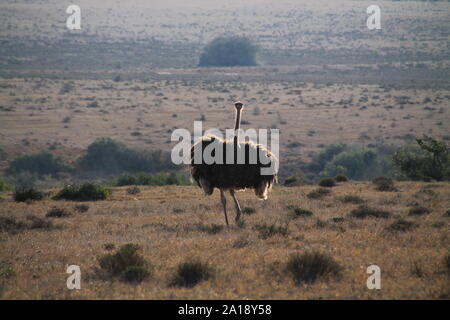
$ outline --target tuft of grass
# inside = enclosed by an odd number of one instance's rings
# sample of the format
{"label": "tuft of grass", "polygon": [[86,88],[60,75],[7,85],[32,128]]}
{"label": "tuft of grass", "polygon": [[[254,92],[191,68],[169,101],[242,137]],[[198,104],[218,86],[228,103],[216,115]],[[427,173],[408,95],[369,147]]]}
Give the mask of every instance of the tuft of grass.
{"label": "tuft of grass", "polygon": [[408,213],[409,216],[419,216],[423,215],[428,214],[432,211],[427,208],[422,206],[415,206],[411,208]]}
{"label": "tuft of grass", "polygon": [[421,278],[425,275],[425,273],[422,268],[418,261],[414,261],[411,266],[410,269],[411,274],[416,277]]}
{"label": "tuft of grass", "polygon": [[14,191],[13,197],[14,201],[19,202],[23,202],[35,200],[42,200],[44,196],[42,192],[35,189],[31,187],[32,188],[19,188]]}
{"label": "tuft of grass", "polygon": [[199,260],[196,259],[192,260],[186,261],[177,265],[176,271],[170,284],[171,286],[188,287],[192,287],[201,282],[207,280],[212,277],[213,273],[213,269],[208,263],[204,263]]}
{"label": "tuft of grass", "polygon": [[338,200],[343,203],[361,204],[365,202],[365,200],[360,197],[356,195],[344,195],[346,196],[339,197]]}
{"label": "tuft of grass", "polygon": [[442,215],[445,217],[450,217],[450,209],[449,209]]}
{"label": "tuft of grass", "polygon": [[107,250],[111,250],[115,249],[115,245],[112,243],[105,243],[103,246],[104,249]]}
{"label": "tuft of grass", "polygon": [[139,194],[141,192],[140,188],[136,186],[132,186],[132,187],[127,188],[127,193],[131,195]]}
{"label": "tuft of grass", "polygon": [[62,199],[76,201],[93,201],[102,200],[106,199],[110,192],[107,188],[97,185],[93,183],[85,183],[79,186],[75,185],[67,185],[56,194],[52,199],[58,200]]}
{"label": "tuft of grass", "polygon": [[379,177],[375,179],[371,182],[377,186],[374,188],[378,191],[398,191],[398,190],[394,185],[394,183],[392,179],[384,177]]}
{"label": "tuft of grass", "polygon": [[365,205],[362,205],[355,209],[350,212],[350,216],[353,217],[361,219],[369,217],[378,218],[382,218],[386,219],[387,218],[391,215],[390,212],[385,211],[380,209],[372,208]]}
{"label": "tuft of grass", "polygon": [[410,231],[417,227],[417,225],[413,222],[402,219],[399,219],[388,226],[386,229],[387,230],[391,232],[405,232]]}
{"label": "tuft of grass", "polygon": [[52,221],[35,216],[31,215],[27,215],[26,219],[28,223],[26,225],[28,230],[29,229],[38,229],[51,230],[55,229],[55,225],[52,222]]}
{"label": "tuft of grass", "polygon": [[235,248],[243,248],[250,244],[250,241],[249,241],[247,236],[240,236],[239,238],[234,241],[232,247]]}
{"label": "tuft of grass", "polygon": [[63,217],[67,217],[72,215],[72,212],[66,208],[62,208],[54,207],[48,211],[46,215],[46,217],[54,217],[58,218]]}
{"label": "tuft of grass", "polygon": [[320,199],[324,197],[325,196],[329,195],[331,192],[331,190],[326,188],[318,188],[312,191],[307,194],[307,198],[312,199]]}
{"label": "tuft of grass", "polygon": [[341,175],[338,175],[335,177],[335,181],[338,182],[347,182],[349,180],[345,175],[339,174]]}
{"label": "tuft of grass", "polygon": [[15,276],[15,272],[9,263],[2,261],[0,261],[0,279],[4,278],[2,279],[10,278],[14,276]]}
{"label": "tuft of grass", "polygon": [[289,215],[288,213],[289,218],[294,219],[298,218],[299,217],[308,217],[313,215],[313,212],[309,210],[298,207],[296,206],[291,205],[287,206],[287,208],[289,211]]}
{"label": "tuft of grass", "polygon": [[330,188],[335,186],[336,184],[334,179],[332,178],[324,178],[326,179],[322,179],[319,183],[319,186],[323,187],[327,187]]}
{"label": "tuft of grass", "polygon": [[277,235],[287,236],[289,232],[288,229],[288,225],[284,225],[284,226],[273,223],[274,224],[267,225],[269,224],[264,224],[256,225],[255,228],[259,233],[260,238],[265,239]]}
{"label": "tuft of grass", "polygon": [[81,213],[87,212],[89,209],[89,205],[85,204],[78,204],[74,206],[74,210]]}
{"label": "tuft of grass", "polygon": [[211,234],[216,234],[222,231],[224,227],[223,225],[213,224],[215,223],[209,224],[197,223],[196,226],[199,231],[204,232]]}
{"label": "tuft of grass", "polygon": [[250,215],[256,213],[256,209],[251,207],[245,207],[242,209],[242,213],[245,214]]}
{"label": "tuft of grass", "polygon": [[290,256],[286,264],[286,271],[292,275],[296,285],[300,286],[303,282],[308,283],[312,283],[321,278],[327,278],[332,276],[336,277],[340,276],[343,268],[329,255],[313,251],[315,252],[306,252],[302,254],[296,253]]}
{"label": "tuft of grass", "polygon": [[98,258],[100,268],[96,271],[103,279],[119,279],[126,282],[137,283],[141,282],[150,276],[151,272],[148,264],[142,255],[137,252],[141,248],[135,244],[129,243],[120,247],[115,253],[104,255]]}
{"label": "tuft of grass", "polygon": [[17,221],[16,218],[12,217],[6,217],[0,216],[0,231],[3,232],[7,232],[13,234],[17,233],[18,231],[26,229],[26,225],[25,223],[21,221]]}
{"label": "tuft of grass", "polygon": [[450,253],[448,253],[444,258],[443,260],[444,266],[445,269],[448,275],[450,276]]}

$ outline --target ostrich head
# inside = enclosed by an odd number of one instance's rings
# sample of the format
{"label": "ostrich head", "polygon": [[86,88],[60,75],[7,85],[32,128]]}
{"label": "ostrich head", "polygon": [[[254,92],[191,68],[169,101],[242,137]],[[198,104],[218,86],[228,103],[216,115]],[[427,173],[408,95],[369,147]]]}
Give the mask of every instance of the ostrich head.
{"label": "ostrich head", "polygon": [[238,130],[240,128],[241,116],[242,111],[243,107],[243,103],[239,101],[237,101],[236,103],[235,101],[236,117],[235,126],[235,130]]}

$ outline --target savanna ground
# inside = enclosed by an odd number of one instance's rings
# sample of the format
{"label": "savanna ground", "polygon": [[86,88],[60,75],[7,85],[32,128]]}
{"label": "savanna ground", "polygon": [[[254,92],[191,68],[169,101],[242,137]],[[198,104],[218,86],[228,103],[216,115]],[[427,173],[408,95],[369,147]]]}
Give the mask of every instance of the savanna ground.
{"label": "savanna ground", "polygon": [[[51,220],[56,228],[20,231],[16,234],[1,233],[0,247],[3,260],[9,263],[16,275],[2,280],[2,299],[259,299],[416,299],[449,298],[449,279],[444,260],[450,246],[448,216],[443,216],[450,206],[449,183],[429,183],[407,182],[397,183],[398,192],[377,192],[371,183],[343,182],[332,188],[332,192],[321,199],[308,199],[307,194],[317,186],[291,187],[275,187],[268,202],[257,201],[250,190],[238,194],[243,206],[256,209],[256,213],[244,215],[244,225],[226,227],[217,192],[211,197],[202,197],[200,189],[193,187],[141,187],[141,194],[129,195],[124,188],[115,188],[108,200],[88,203],[89,211],[78,214],[74,209],[75,202],[45,200],[27,204],[13,202],[7,193],[2,194],[1,216],[12,216],[21,219],[28,214]],[[153,275],[139,284],[130,284],[119,281],[102,280],[96,277],[95,268],[99,267],[98,257],[108,252],[112,244],[117,248],[126,243],[134,243],[141,247],[140,252],[152,266]],[[316,251],[331,255],[343,268],[340,278],[330,277],[298,286],[285,268],[290,253]],[[182,288],[170,286],[177,264],[193,258],[207,262],[214,268],[213,277],[190,288]],[[369,206],[391,212],[390,218],[351,218],[348,214],[359,205],[345,203],[340,199],[346,195],[358,196]],[[65,269],[72,264],[79,265],[82,272],[82,290],[67,290]],[[381,290],[368,290],[366,268],[374,263],[381,268]],[[72,212],[72,216],[61,218],[45,218],[45,214],[54,206],[67,208]],[[288,204],[312,211],[314,215],[307,217],[289,218]],[[390,230],[389,226],[400,219],[412,221],[416,225],[407,231]],[[287,226],[287,231],[263,236],[258,225]],[[409,209],[419,204],[429,209],[431,213],[415,216],[408,216]]]}

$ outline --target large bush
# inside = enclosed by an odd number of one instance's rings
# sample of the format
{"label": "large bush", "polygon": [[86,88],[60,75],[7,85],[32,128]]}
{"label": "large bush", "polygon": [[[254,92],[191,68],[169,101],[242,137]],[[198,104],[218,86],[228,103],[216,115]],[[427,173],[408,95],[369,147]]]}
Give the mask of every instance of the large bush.
{"label": "large bush", "polygon": [[128,174],[124,174],[118,177],[114,183],[114,185],[118,186],[139,185],[156,185],[160,186],[167,185],[190,185],[191,183],[188,176],[186,174],[173,172],[169,174],[167,173],[148,174],[146,173]]}
{"label": "large bush", "polygon": [[71,170],[71,167],[67,165],[61,157],[52,154],[48,152],[43,152],[38,154],[28,155],[21,156],[13,160],[10,164],[8,171],[8,173],[12,174],[16,174],[24,172],[35,173],[41,175],[55,175],[60,172],[69,171]]}
{"label": "large bush", "polygon": [[216,66],[220,67],[239,66],[256,66],[256,58],[257,46],[252,43],[248,38],[242,37],[218,37],[211,41],[204,49],[199,62],[199,66]]}
{"label": "large bush", "polygon": [[0,179],[0,192],[3,191],[9,190],[10,187],[7,184],[1,176]]}
{"label": "large bush", "polygon": [[175,168],[170,158],[170,154],[162,151],[144,152],[138,151],[130,148],[121,143],[109,138],[99,138],[89,146],[86,154],[81,157],[78,162],[80,169],[90,173],[95,173],[99,175],[105,175],[116,174],[126,172],[140,172],[144,171],[149,172],[160,171]]}
{"label": "large bush", "polygon": [[404,147],[393,155],[394,164],[399,167],[403,175],[410,179],[417,180],[424,180],[428,181],[433,179],[439,181],[446,180],[450,180],[450,153],[448,148],[443,141],[439,141],[430,137],[424,137],[426,138],[416,140],[417,145]]}
{"label": "large bush", "polygon": [[393,165],[391,155],[393,152],[393,148],[384,146],[375,148],[366,148],[339,143],[337,144],[331,144],[327,146],[320,152],[314,156],[307,169],[323,177],[328,177],[340,175],[344,175],[355,180],[370,180],[381,175],[393,175]]}
{"label": "large bush", "polygon": [[56,194],[53,198],[56,200],[60,200],[62,199],[74,201],[90,201],[105,200],[110,193],[108,189],[99,185],[92,183],[85,183],[81,185],[67,185]]}

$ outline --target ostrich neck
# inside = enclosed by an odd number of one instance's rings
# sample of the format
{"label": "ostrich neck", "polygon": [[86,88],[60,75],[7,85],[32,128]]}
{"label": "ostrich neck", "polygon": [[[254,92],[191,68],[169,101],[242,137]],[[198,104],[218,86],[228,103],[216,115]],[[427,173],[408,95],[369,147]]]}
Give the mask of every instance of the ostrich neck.
{"label": "ostrich neck", "polygon": [[241,115],[242,109],[236,109],[236,117],[235,126],[235,130],[239,130],[240,129]]}

